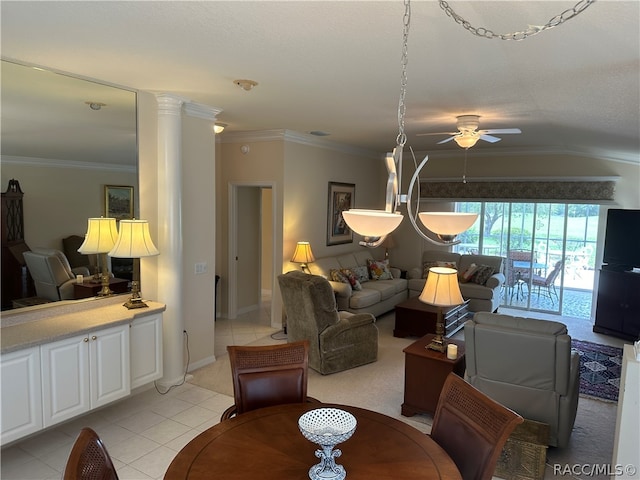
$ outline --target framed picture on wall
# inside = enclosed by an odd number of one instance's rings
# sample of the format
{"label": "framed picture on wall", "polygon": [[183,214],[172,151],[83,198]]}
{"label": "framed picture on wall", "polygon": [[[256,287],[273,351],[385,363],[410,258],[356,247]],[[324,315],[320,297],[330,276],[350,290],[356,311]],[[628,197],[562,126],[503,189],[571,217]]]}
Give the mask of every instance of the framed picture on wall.
{"label": "framed picture on wall", "polygon": [[132,219],[134,215],[134,187],[130,186],[121,186],[105,185],[104,189],[105,193],[105,217],[114,218],[118,221],[124,219]]}
{"label": "framed picture on wall", "polygon": [[327,234],[327,245],[333,245],[353,242],[353,233],[344,220],[342,214],[343,211],[353,207],[355,198],[355,184],[351,184],[335,182],[329,182],[328,195]]}

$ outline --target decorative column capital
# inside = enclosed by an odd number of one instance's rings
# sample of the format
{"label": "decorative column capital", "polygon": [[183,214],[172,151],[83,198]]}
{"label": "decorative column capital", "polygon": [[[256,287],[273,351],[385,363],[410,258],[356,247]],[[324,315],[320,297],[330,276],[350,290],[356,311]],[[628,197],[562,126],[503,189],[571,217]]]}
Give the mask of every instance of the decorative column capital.
{"label": "decorative column capital", "polygon": [[160,94],[156,94],[156,100],[158,104],[158,115],[176,115],[180,116],[181,114],[183,104],[189,101],[188,99],[175,95],[162,93]]}

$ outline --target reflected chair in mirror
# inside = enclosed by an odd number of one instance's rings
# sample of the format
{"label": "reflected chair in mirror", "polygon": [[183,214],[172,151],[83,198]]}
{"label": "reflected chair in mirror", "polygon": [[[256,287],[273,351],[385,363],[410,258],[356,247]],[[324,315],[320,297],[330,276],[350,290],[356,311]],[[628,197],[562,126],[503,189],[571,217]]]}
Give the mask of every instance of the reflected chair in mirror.
{"label": "reflected chair in mirror", "polygon": [[86,255],[78,252],[78,250],[84,241],[84,236],[78,235],[71,235],[62,239],[63,251],[72,269],[80,267],[86,267],[92,275],[99,271],[97,255],[93,254]]}
{"label": "reflected chair in mirror", "polygon": [[289,341],[308,340],[310,345],[309,358],[309,367],[325,375],[345,370],[376,361],[378,350],[378,330],[375,324],[376,318],[370,313],[355,314],[345,311],[338,311],[334,290],[327,279],[318,275],[311,275],[295,270],[277,276],[286,315],[287,336]]}
{"label": "reflected chair in mirror", "polygon": [[437,405],[430,434],[434,441],[443,448],[452,459],[460,471],[463,480],[488,480],[492,478],[500,454],[509,436],[515,427],[524,421],[521,416],[488,397],[454,373],[450,373],[445,380]]}
{"label": "reflected chair in mirror", "polygon": [[579,394],[579,355],[571,348],[571,338],[567,333],[567,327],[559,322],[484,312],[477,312],[464,326],[466,369],[466,379],[482,392],[529,420],[549,425],[548,445],[564,448],[568,444],[577,413]]}
{"label": "reflected chair in mirror", "polygon": [[234,398],[235,403],[222,414],[221,421],[225,420],[252,410],[269,406],[292,403],[319,402],[315,399],[307,396],[309,341],[300,341],[291,343],[261,346],[227,346],[229,356],[233,382]]}
{"label": "reflected chair in mirror", "polygon": [[554,302],[554,296],[557,301],[558,299],[558,294],[555,287],[555,283],[564,266],[564,262],[560,260],[555,263],[554,267],[545,278],[535,274],[530,278],[523,278],[524,282],[528,285],[530,281],[533,290],[534,286],[537,290],[537,295],[539,299],[541,293],[550,299],[553,306]]}
{"label": "reflected chair in mirror", "polygon": [[74,288],[73,286],[76,281],[76,275],[81,275],[89,277],[90,273],[86,267],[80,267],[72,269],[66,257],[61,251],[54,249],[35,249],[23,253],[27,268],[33,280],[37,297],[54,301],[74,299]]}
{"label": "reflected chair in mirror", "polygon": [[75,442],[68,458],[63,477],[63,480],[118,480],[118,476],[112,461],[105,446],[95,431],[87,427],[82,429]]}

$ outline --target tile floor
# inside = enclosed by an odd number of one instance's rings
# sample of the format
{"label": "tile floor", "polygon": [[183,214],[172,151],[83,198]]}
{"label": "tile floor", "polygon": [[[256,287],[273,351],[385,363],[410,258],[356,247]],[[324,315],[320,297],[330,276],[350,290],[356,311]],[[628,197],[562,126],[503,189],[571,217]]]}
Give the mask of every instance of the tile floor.
{"label": "tile floor", "polygon": [[[111,455],[121,480],[162,479],[166,469],[178,451],[196,435],[218,422],[221,414],[233,402],[233,398],[186,383],[162,395],[154,389],[150,389],[107,407],[2,449],[0,477],[4,480],[33,480],[60,479],[71,447],[79,430],[84,426],[90,426],[99,433]],[[216,320],[215,356],[226,354],[226,345],[250,343],[269,334],[278,335],[280,331],[270,327],[269,306],[266,302],[260,309],[244,314],[233,320],[221,319]],[[618,346],[625,342],[618,339],[593,333],[588,320],[574,320],[551,315],[545,316],[527,312],[504,309],[504,313],[550,319],[567,323],[570,333],[574,338]]]}
{"label": "tile floor", "polygon": [[[40,480],[61,478],[71,448],[80,429],[86,425],[97,431],[108,449],[121,480],[162,479],[167,467],[180,449],[201,432],[218,422],[223,411],[233,403],[233,398],[186,383],[162,395],[152,388],[94,412],[2,449],[1,454],[0,479],[5,480]],[[232,320],[218,319],[216,323],[215,356],[226,354],[226,344],[246,344],[279,331],[270,327],[269,305]]]}

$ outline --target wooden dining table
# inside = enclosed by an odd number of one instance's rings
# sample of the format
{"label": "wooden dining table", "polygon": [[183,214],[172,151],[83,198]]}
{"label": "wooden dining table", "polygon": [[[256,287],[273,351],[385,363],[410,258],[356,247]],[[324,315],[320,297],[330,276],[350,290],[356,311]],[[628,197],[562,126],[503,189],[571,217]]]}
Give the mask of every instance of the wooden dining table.
{"label": "wooden dining table", "polygon": [[189,442],[175,457],[164,476],[165,480],[255,479],[266,480],[304,480],[309,478],[309,468],[319,462],[314,453],[319,447],[302,437],[298,425],[298,419],[304,413],[315,408],[340,408],[354,415],[357,422],[356,430],[351,438],[337,446],[343,454],[336,458],[336,463],[345,467],[348,480],[405,480],[428,479],[461,480],[461,476],[455,464],[445,451],[429,436],[404,422],[380,413],[352,406],[328,404],[306,403],[282,405],[255,410],[224,421],[208,429]]}

